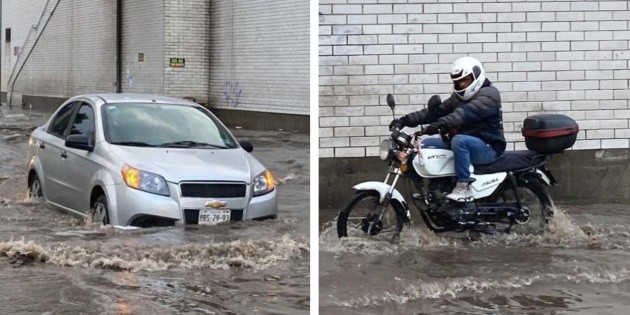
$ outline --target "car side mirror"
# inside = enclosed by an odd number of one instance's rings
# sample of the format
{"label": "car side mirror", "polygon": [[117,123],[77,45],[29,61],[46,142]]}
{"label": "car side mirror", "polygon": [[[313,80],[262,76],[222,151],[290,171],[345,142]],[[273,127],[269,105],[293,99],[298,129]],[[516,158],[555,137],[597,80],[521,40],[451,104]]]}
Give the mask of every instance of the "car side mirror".
{"label": "car side mirror", "polygon": [[247,152],[251,152],[253,151],[253,147],[252,143],[251,143],[247,141],[240,141],[239,143],[242,148]]}
{"label": "car side mirror", "polygon": [[89,143],[89,141],[88,137],[82,134],[73,134],[75,135],[70,135],[66,138],[65,145],[65,146],[69,148],[73,148],[83,150],[90,152],[92,152],[94,148],[94,146]]}

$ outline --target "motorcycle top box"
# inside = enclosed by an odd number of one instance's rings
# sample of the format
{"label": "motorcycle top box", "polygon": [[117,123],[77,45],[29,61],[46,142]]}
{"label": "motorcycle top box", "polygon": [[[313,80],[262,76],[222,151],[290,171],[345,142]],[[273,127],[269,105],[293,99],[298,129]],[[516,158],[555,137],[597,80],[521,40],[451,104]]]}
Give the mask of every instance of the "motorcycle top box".
{"label": "motorcycle top box", "polygon": [[525,119],[522,130],[522,135],[524,136],[527,149],[535,151],[544,154],[553,154],[560,153],[566,149],[571,147],[575,143],[579,129],[578,124],[571,118],[565,115],[557,114],[541,114],[529,116]]}

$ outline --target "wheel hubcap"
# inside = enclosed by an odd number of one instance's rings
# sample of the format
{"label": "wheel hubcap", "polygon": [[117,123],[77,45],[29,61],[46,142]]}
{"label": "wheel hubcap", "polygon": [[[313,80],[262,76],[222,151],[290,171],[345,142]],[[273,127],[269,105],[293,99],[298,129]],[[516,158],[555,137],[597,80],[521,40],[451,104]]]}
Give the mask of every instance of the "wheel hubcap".
{"label": "wheel hubcap", "polygon": [[[369,215],[361,221],[361,229],[366,233],[370,232],[368,233],[371,235],[377,235],[381,231],[383,227],[383,223],[374,215]],[[370,225],[372,225],[371,229],[370,230]]]}
{"label": "wheel hubcap", "polygon": [[41,186],[38,180],[36,180],[31,184],[30,197],[33,198],[37,198],[41,196]]}
{"label": "wheel hubcap", "polygon": [[93,221],[93,223],[96,223],[105,224],[104,220],[105,220],[106,213],[105,212],[105,207],[103,204],[99,203],[97,203],[94,208]]}
{"label": "wheel hubcap", "polygon": [[527,208],[522,208],[524,209],[520,209],[519,213],[515,216],[515,222],[518,224],[526,224],[529,222],[531,217],[531,213],[529,209]]}

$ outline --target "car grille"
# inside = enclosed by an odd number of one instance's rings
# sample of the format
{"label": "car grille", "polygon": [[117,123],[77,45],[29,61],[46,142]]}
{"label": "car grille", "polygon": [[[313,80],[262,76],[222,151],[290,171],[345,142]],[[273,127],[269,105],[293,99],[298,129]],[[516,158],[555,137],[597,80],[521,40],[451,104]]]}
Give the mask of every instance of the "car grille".
{"label": "car grille", "polygon": [[180,185],[181,197],[206,198],[232,198],[245,197],[247,185],[240,183],[234,183],[232,184],[228,183],[184,183]]}
{"label": "car grille", "polygon": [[[185,223],[188,224],[198,224],[199,213],[200,209],[184,209]],[[230,221],[242,221],[243,219],[243,215],[244,211],[242,210],[231,210]]]}

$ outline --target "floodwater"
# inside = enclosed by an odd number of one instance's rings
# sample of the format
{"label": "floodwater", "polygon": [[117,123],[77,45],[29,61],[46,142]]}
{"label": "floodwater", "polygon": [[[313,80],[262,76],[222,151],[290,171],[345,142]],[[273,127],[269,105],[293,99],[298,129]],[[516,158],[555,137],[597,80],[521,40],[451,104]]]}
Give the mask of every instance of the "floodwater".
{"label": "floodwater", "polygon": [[320,235],[320,314],[585,314],[629,314],[630,302],[630,206],[607,204],[581,205],[560,205],[556,206],[556,214],[545,233],[537,236],[487,235],[456,233],[435,234],[425,228],[420,218],[412,213],[413,227],[402,231],[401,242],[394,244],[384,241],[350,238],[338,239],[334,222],[336,210],[322,210],[320,214],[323,219]]}
{"label": "floodwater", "polygon": [[309,292],[309,141],[307,135],[281,131],[264,132],[238,129],[234,132],[240,140],[253,142],[255,156],[272,171],[278,181],[279,203],[279,218],[275,220],[235,222],[216,226],[198,226],[140,229],[123,229],[96,226],[38,201],[26,199],[25,156],[28,137],[34,125],[40,124],[47,117],[4,112],[0,119],[0,151],[3,157],[0,172],[0,314],[268,314],[307,314],[310,307]]}

